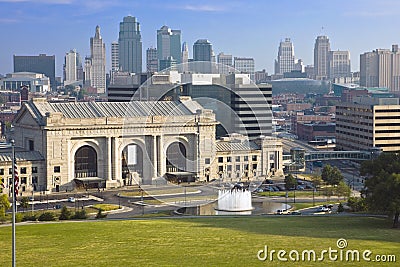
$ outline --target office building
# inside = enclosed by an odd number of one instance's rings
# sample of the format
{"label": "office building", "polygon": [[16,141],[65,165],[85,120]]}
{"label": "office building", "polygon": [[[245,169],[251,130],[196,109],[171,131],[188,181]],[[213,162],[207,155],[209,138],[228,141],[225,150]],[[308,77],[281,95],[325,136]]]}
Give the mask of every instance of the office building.
{"label": "office building", "polygon": [[337,50],[339,51],[329,51],[328,61],[329,69],[329,79],[331,80],[342,77],[351,77],[350,51],[341,51]]}
{"label": "office building", "polygon": [[119,69],[119,46],[118,42],[112,42],[111,45],[111,72],[117,72]]}
{"label": "office building", "polygon": [[352,102],[341,102],[336,107],[336,147],[341,150],[368,150],[377,147],[382,149],[382,151],[400,151],[400,124],[399,113],[400,107],[398,98],[381,98],[360,96],[362,97],[354,97]]}
{"label": "office building", "polygon": [[14,55],[13,58],[14,68],[14,72],[31,72],[36,73],[43,74],[48,77],[49,77],[51,86],[52,89],[56,89],[57,85],[55,75],[55,55],[49,56],[45,54],[40,54],[37,56],[20,56]]}
{"label": "office building", "polygon": [[131,16],[126,16],[128,17],[124,17],[122,22],[120,22],[120,27],[118,43],[119,45],[119,70],[125,72],[142,73],[142,42],[141,38],[140,25],[136,18]]}
{"label": "office building", "polygon": [[182,45],[182,59],[181,72],[186,72],[190,69],[188,69],[189,55],[189,50],[188,46],[186,42],[185,41]]}
{"label": "office building", "polygon": [[290,39],[291,38],[285,38],[285,41],[281,41],[279,46],[277,59],[275,62],[275,74],[283,74],[287,72],[290,72],[295,69],[295,61],[294,48],[293,44]]}
{"label": "office building", "polygon": [[330,45],[329,38],[326,36],[318,36],[316,39],[314,49],[314,71],[315,79],[320,80],[324,80],[328,79],[329,71],[329,66],[328,61],[329,57]]}
{"label": "office building", "polygon": [[85,59],[85,87],[91,87],[96,89],[97,94],[104,94],[106,90],[106,74],[105,70],[106,62],[106,56],[105,45],[100,34],[100,27],[96,26],[95,36],[90,38],[90,44],[91,56],[86,58]]}
{"label": "office building", "polygon": [[[157,32],[157,52],[158,56],[157,57],[159,61],[164,60],[168,60],[166,59],[171,58],[176,61],[177,64],[180,64],[182,62],[181,43],[181,30],[173,30],[167,26],[163,25]],[[160,65],[158,70],[162,70]]]}
{"label": "office building", "polygon": [[386,49],[377,49],[371,52],[366,52],[360,56],[360,85],[367,87],[385,87],[389,88],[391,92],[400,92],[400,52],[397,45],[393,45],[392,50]]}
{"label": "office building", "polygon": [[214,53],[213,54],[212,44],[206,39],[199,39],[194,43],[193,48],[193,61],[198,63],[194,64],[195,69],[194,71],[202,73],[212,73],[213,66],[212,64],[212,60]]}
{"label": "office building", "polygon": [[250,74],[250,78],[253,82],[254,81],[255,65],[254,59],[253,58],[235,57],[234,58],[234,68],[237,72],[241,73]]}
{"label": "office building", "polygon": [[80,55],[76,50],[77,49],[73,49],[66,53],[64,60],[64,67],[63,65],[64,73],[64,85],[77,84],[82,84],[83,78],[83,72],[82,61]]}
{"label": "office building", "polygon": [[155,48],[148,48],[146,51],[146,72],[151,73],[157,72],[159,69],[159,65],[157,53],[157,49]]}
{"label": "office building", "polygon": [[231,72],[233,72],[233,59],[232,55],[226,54],[225,54],[222,52],[217,55],[218,70],[220,74],[228,74]]}

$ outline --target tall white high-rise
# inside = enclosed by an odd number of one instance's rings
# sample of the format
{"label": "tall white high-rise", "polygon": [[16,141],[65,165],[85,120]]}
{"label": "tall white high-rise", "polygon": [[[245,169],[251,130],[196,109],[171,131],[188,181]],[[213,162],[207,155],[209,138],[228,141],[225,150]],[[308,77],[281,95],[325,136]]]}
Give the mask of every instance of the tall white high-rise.
{"label": "tall white high-rise", "polygon": [[327,36],[318,36],[315,42],[314,51],[314,69],[315,79],[320,80],[324,80],[328,78],[329,74],[329,64],[328,60],[329,58],[330,44],[329,39]]}
{"label": "tall white high-rise", "polygon": [[83,79],[82,76],[82,64],[81,59],[79,53],[77,53],[76,49],[73,49],[66,53],[65,57],[64,66],[64,85],[68,85],[70,84],[77,83]]}
{"label": "tall white high-rise", "polygon": [[226,54],[225,54],[222,52],[217,55],[217,59],[219,71],[219,73],[224,74],[229,74],[229,72],[232,72],[233,64],[233,59],[232,55]]}
{"label": "tall white high-rise", "polygon": [[283,74],[295,70],[295,61],[294,48],[293,43],[292,43],[290,38],[285,38],[285,41],[281,41],[279,46],[277,59],[275,62],[275,74]]}
{"label": "tall white high-rise", "polygon": [[368,87],[385,87],[389,88],[393,92],[400,92],[400,52],[397,45],[392,45],[392,50],[388,49],[377,49],[371,52],[367,52],[360,55],[360,85]]}
{"label": "tall white high-rise", "polygon": [[105,93],[106,87],[106,74],[105,70],[106,62],[106,54],[105,45],[100,34],[100,27],[96,26],[95,36],[90,38],[90,46],[91,54],[90,58],[85,58],[85,85],[96,88],[99,95]]}

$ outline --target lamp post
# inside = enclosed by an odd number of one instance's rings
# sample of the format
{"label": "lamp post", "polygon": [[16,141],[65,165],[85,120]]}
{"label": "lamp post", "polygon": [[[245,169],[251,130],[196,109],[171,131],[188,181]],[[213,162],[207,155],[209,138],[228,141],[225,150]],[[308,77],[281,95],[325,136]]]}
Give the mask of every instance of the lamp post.
{"label": "lamp post", "polygon": [[32,182],[32,199],[31,197],[32,205],[32,217],[34,214],[34,186]]}
{"label": "lamp post", "polygon": [[12,154],[12,266],[15,267],[16,265],[16,235],[15,237],[16,231],[15,227],[16,209],[16,204],[15,185],[15,144],[14,140],[11,140]]}

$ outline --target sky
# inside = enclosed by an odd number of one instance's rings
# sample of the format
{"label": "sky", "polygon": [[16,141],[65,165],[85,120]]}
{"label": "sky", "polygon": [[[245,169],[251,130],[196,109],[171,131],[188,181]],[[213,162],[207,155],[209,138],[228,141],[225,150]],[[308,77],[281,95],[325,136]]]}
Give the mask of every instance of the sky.
{"label": "sky", "polygon": [[56,56],[56,75],[61,76],[65,53],[74,48],[84,57],[90,55],[89,38],[94,36],[96,24],[100,26],[102,37],[106,45],[107,61],[107,71],[110,67],[111,42],[118,40],[119,24],[126,15],[135,16],[140,24],[143,46],[143,68],[145,68],[145,52],[148,47],[156,47],[156,31],[164,25],[182,30],[182,40],[188,43],[191,57],[193,43],[198,39],[207,39],[212,43],[215,54],[222,52],[240,57],[251,57],[255,59],[256,70],[266,69],[267,73],[273,73],[274,60],[276,60],[279,42],[287,37],[293,41],[296,58],[301,58],[306,65],[313,64],[313,51],[315,39],[318,35],[328,35],[332,50],[350,50],[352,71],[359,71],[359,54],[378,48],[391,48],[391,44],[400,44],[400,31],[398,19],[400,15],[400,0],[337,0],[333,1],[317,0],[200,0],[134,0],[0,0],[0,74],[12,73],[13,69],[13,55],[30,55],[47,54]]}

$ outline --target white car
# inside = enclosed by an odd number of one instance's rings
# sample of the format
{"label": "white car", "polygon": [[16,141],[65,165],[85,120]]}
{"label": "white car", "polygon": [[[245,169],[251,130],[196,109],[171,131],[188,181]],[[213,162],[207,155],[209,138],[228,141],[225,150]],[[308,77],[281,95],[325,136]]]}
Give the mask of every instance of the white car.
{"label": "white car", "polygon": [[67,201],[73,203],[75,202],[75,198],[73,197],[69,197]]}
{"label": "white car", "polygon": [[323,207],[319,207],[317,210],[317,212],[331,212],[331,210],[329,208],[325,207],[321,206]]}

